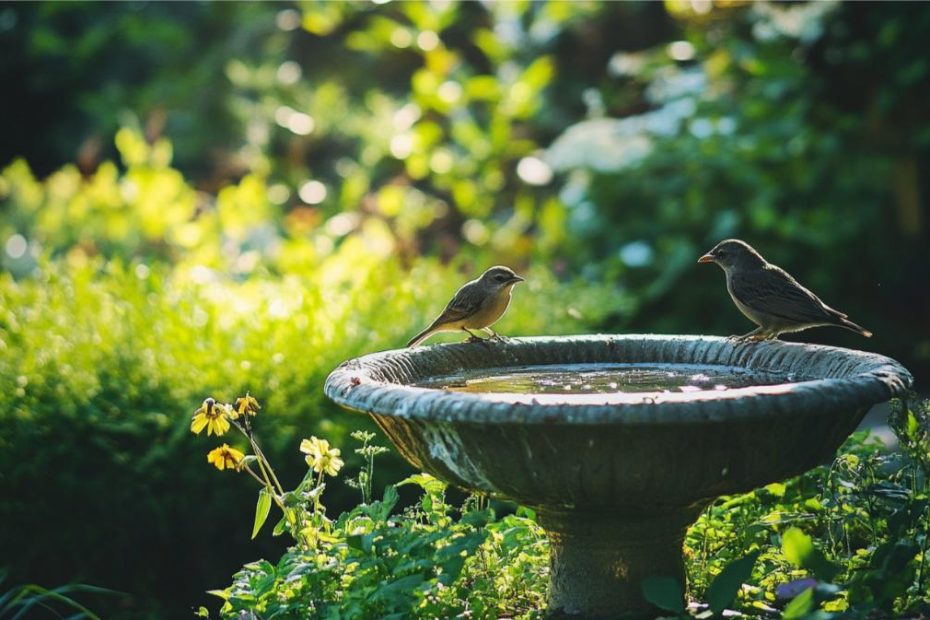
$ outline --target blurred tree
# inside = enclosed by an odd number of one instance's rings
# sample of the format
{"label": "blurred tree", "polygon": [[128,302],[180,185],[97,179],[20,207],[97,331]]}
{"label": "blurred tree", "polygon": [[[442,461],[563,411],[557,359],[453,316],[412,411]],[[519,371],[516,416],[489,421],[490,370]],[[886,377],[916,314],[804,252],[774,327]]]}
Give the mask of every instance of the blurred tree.
{"label": "blurred tree", "polygon": [[196,178],[206,177],[223,164],[224,152],[239,144],[239,133],[226,102],[233,89],[222,73],[229,58],[275,55],[287,42],[275,34],[274,7],[263,3],[164,3],[130,2],[115,4],[51,2],[4,5],[0,10],[0,82],[11,95],[0,98],[0,118],[4,119],[4,139],[0,147],[0,164],[4,165],[15,157],[25,157],[42,177],[67,162],[77,161],[85,172],[92,170],[97,162],[112,155],[111,137],[122,124],[140,122],[150,140],[168,133],[175,143],[185,173]]}
{"label": "blurred tree", "polygon": [[[726,305],[719,274],[695,270],[693,259],[719,239],[736,235],[750,240],[771,260],[789,269],[826,299],[873,325],[878,338],[866,345],[896,355],[921,369],[930,363],[924,317],[930,313],[927,195],[919,171],[930,163],[930,109],[917,103],[928,98],[928,53],[920,47],[921,27],[930,17],[927,7],[819,3],[703,6],[669,2],[669,9],[681,22],[685,37],[657,48],[615,55],[607,66],[614,78],[600,87],[587,119],[567,128],[548,150],[545,159],[566,177],[560,195],[568,209],[566,242],[578,264],[627,284],[643,306],[638,314],[616,317],[606,326],[632,330],[738,332],[743,326],[736,310]],[[826,330],[806,333],[803,339],[863,346],[861,341]],[[639,102],[640,112],[610,118],[613,102]]]}

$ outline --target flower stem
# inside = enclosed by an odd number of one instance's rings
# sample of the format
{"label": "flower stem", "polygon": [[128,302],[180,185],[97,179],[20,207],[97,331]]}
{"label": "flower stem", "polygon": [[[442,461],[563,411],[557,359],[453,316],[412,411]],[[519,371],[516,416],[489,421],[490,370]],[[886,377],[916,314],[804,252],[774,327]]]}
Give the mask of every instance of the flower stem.
{"label": "flower stem", "polygon": [[284,491],[282,486],[275,474],[273,469],[262,451],[253,437],[249,434],[247,436],[260,464],[264,464],[263,470],[265,467],[274,483],[274,486],[281,495],[284,495]]}
{"label": "flower stem", "polygon": [[[273,490],[270,486],[268,482],[260,477],[247,465],[243,465],[243,469],[253,477],[263,488]],[[272,497],[279,506],[283,508],[283,502],[280,498],[277,493],[272,492],[271,495]]]}
{"label": "flower stem", "polygon": [[365,504],[370,504],[372,499],[373,473],[373,468],[374,454],[368,454],[368,475],[364,485],[363,494]]}
{"label": "flower stem", "polygon": [[263,478],[265,478],[268,488],[277,495],[283,496],[285,493],[270,464],[253,436],[251,427],[247,419],[242,423],[232,419],[232,422],[235,426],[248,440],[257,459]]}

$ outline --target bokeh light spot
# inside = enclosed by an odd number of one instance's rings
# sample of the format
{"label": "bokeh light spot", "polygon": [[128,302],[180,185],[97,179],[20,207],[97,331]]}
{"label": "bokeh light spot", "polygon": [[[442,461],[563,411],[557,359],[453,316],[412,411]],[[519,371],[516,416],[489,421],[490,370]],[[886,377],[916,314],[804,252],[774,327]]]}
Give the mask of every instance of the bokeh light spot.
{"label": "bokeh light spot", "polygon": [[421,110],[415,103],[408,103],[395,112],[392,119],[394,127],[399,131],[403,131],[410,128],[421,116]]}
{"label": "bokeh light spot", "polygon": [[538,157],[532,156],[521,158],[517,166],[517,175],[527,184],[540,186],[548,184],[553,179],[553,172],[549,165]]}
{"label": "bokeh light spot", "polygon": [[290,131],[298,135],[308,135],[315,129],[315,120],[310,116],[300,112],[296,112],[288,118],[287,127]]}
{"label": "bokeh light spot", "polygon": [[437,174],[444,174],[448,173],[452,170],[454,163],[454,159],[452,155],[448,150],[441,149],[434,152],[432,156],[430,157],[429,166],[432,171]]}
{"label": "bokeh light spot", "polygon": [[270,186],[267,191],[268,200],[273,204],[278,205],[284,204],[290,198],[290,191],[287,186],[281,183],[277,183]]}
{"label": "bokeh light spot", "polygon": [[427,30],[419,33],[417,37],[417,45],[424,51],[431,51],[437,47],[439,43],[439,37],[435,32]]}
{"label": "bokeh light spot", "polygon": [[642,267],[651,263],[653,259],[654,253],[650,245],[646,241],[638,240],[625,244],[620,250],[620,258],[623,263],[631,267]]}
{"label": "bokeh light spot", "polygon": [[325,225],[325,229],[328,234],[335,236],[343,236],[350,233],[358,227],[360,222],[360,218],[358,214],[354,212],[342,212],[328,219]]}
{"label": "bokeh light spot", "polygon": [[5,251],[10,258],[17,259],[21,258],[26,252],[28,245],[27,240],[20,234],[14,234],[7,239],[5,246]]}
{"label": "bokeh light spot", "polygon": [[294,61],[284,61],[279,67],[277,71],[276,76],[279,82],[285,85],[293,85],[300,79],[302,72],[300,65]]}
{"label": "bokeh light spot", "polygon": [[296,111],[288,106],[281,106],[276,109],[274,117],[276,124],[282,127],[287,128],[290,118]]}
{"label": "bokeh light spot", "polygon": [[293,9],[287,9],[279,12],[276,17],[276,24],[279,29],[285,31],[289,31],[297,29],[301,23],[301,17],[298,11]]}
{"label": "bokeh light spot", "polygon": [[468,242],[478,246],[486,244],[490,239],[490,233],[486,225],[477,219],[469,219],[462,225],[462,232],[463,236]]}
{"label": "bokeh light spot", "polygon": [[299,187],[298,194],[301,200],[307,204],[318,204],[324,201],[327,195],[327,188],[322,182],[315,180],[310,180]]}
{"label": "bokeh light spot", "polygon": [[408,48],[413,42],[413,35],[405,28],[395,28],[390,36],[391,43],[396,47],[402,49]]}
{"label": "bokeh light spot", "polygon": [[390,151],[393,156],[398,159],[405,159],[412,153],[413,145],[413,137],[409,134],[405,133],[393,137],[390,144]]}
{"label": "bokeh light spot", "polygon": [[667,52],[671,58],[677,61],[687,61],[693,59],[695,55],[695,48],[690,42],[682,40],[671,42],[667,47]]}
{"label": "bokeh light spot", "polygon": [[446,81],[438,89],[437,94],[442,101],[449,104],[453,104],[457,102],[462,95],[463,89],[459,83],[454,81]]}

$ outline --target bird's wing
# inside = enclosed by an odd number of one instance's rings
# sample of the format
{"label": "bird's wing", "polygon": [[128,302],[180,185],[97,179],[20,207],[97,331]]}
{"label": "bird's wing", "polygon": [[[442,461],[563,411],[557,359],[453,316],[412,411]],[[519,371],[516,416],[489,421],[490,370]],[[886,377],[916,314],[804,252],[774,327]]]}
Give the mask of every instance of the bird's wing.
{"label": "bird's wing", "polygon": [[470,282],[459,289],[440,315],[435,319],[431,327],[435,327],[443,324],[456,322],[466,318],[479,310],[484,298],[476,283]]}
{"label": "bird's wing", "polygon": [[773,265],[768,265],[762,268],[744,272],[733,273],[731,279],[731,289],[734,296],[740,303],[770,315],[793,322],[802,323],[835,319],[845,316],[824,304],[817,296],[799,283],[783,270]]}

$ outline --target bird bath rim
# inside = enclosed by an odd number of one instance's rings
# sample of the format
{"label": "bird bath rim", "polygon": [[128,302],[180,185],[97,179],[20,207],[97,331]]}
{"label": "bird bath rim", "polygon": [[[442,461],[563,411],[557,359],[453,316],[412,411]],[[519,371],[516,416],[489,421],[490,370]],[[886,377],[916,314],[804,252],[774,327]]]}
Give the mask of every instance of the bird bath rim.
{"label": "bird bath rim", "polygon": [[[513,338],[505,342],[445,344],[372,353],[343,363],[329,375],[323,391],[339,404],[360,412],[424,420],[492,424],[585,424],[654,425],[721,422],[776,414],[788,410],[848,407],[876,404],[903,393],[912,386],[913,378],[899,362],[878,354],[830,346],[777,341],[740,342],[727,338],[708,336],[632,334]],[[681,364],[735,367],[751,371],[798,375],[798,379],[781,383],[734,388],[722,391],[605,393],[588,394],[470,393],[411,385],[419,380],[474,369],[609,362]]]}

